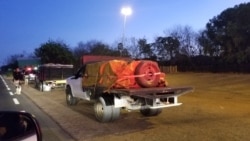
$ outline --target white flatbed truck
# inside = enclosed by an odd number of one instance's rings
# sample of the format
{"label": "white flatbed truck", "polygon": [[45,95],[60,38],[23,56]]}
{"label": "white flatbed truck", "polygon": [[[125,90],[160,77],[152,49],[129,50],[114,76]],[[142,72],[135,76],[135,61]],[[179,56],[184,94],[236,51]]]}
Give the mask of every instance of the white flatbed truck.
{"label": "white flatbed truck", "polygon": [[[76,105],[79,100],[93,101],[95,115],[97,120],[101,122],[108,122],[113,121],[119,118],[120,114],[120,110],[123,109],[130,111],[135,110],[140,110],[141,114],[145,116],[156,116],[162,112],[162,108],[166,108],[175,106],[179,106],[183,103],[178,103],[178,97],[182,95],[193,91],[193,87],[170,87],[166,86],[162,87],[125,88],[110,88],[94,85],[84,87],[82,84],[85,80],[88,74],[86,74],[86,65],[93,63],[93,60],[90,61],[85,61],[81,67],[76,74],[66,79],[66,101],[68,105]],[[100,62],[106,59],[95,59]]]}

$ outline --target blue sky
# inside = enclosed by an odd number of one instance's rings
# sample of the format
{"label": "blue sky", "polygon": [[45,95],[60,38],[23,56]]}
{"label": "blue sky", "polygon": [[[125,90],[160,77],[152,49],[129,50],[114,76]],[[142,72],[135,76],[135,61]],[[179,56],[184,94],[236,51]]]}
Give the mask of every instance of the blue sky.
{"label": "blue sky", "polygon": [[204,29],[207,22],[215,16],[219,15],[223,10],[245,2],[249,2],[249,0],[0,0],[0,47],[2,51],[0,51],[0,65],[5,63],[6,58],[11,55],[24,53],[28,54],[33,53],[34,49],[40,47],[41,44],[46,42],[49,40],[60,40],[67,44],[71,47],[75,47],[80,41],[85,42],[92,40],[97,40],[111,45],[122,39],[124,16],[120,13],[122,6],[130,6],[133,11],[132,15],[128,16],[126,21],[125,32],[126,37],[144,38],[151,40],[158,36],[163,36],[165,30],[170,29],[177,25],[185,26],[186,25],[190,26],[196,31]]}

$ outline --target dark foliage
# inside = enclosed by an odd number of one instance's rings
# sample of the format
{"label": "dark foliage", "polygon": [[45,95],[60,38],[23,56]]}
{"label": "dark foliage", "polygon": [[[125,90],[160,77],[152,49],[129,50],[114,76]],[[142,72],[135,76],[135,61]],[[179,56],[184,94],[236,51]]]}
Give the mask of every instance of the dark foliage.
{"label": "dark foliage", "polygon": [[37,57],[41,58],[41,62],[42,64],[47,63],[52,63],[65,64],[69,64],[73,63],[73,56],[72,51],[68,48],[66,44],[58,42],[52,41],[48,41],[40,46],[40,47],[35,49],[34,53]]}

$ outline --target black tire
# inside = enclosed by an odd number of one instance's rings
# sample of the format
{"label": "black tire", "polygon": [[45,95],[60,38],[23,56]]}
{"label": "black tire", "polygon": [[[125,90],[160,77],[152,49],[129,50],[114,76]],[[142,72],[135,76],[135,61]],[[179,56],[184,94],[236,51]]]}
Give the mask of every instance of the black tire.
{"label": "black tire", "polygon": [[40,81],[39,85],[38,89],[39,87],[39,91],[43,92],[44,90],[42,81],[41,83]]}
{"label": "black tire", "polygon": [[35,84],[35,88],[39,89],[37,88],[39,88],[38,82],[36,81],[38,81],[36,77],[34,82]]}
{"label": "black tire", "polygon": [[136,77],[135,79],[138,84],[142,87],[146,88],[149,87],[154,87],[158,85],[160,79],[160,75],[156,75],[154,74],[160,72],[158,65],[154,62],[150,61],[143,61],[139,63],[135,70],[135,75],[140,75],[144,74],[146,76],[140,77]]}
{"label": "black tire", "polygon": [[159,115],[162,111],[162,109],[153,109],[147,108],[143,108],[141,109],[140,110],[141,114],[144,116],[148,117],[155,116]]}
{"label": "black tire", "polygon": [[101,122],[110,122],[115,120],[119,118],[120,114],[120,108],[115,108],[114,105],[109,105],[108,107],[103,97],[101,97],[95,102],[94,107],[95,115],[97,120]]}
{"label": "black tire", "polygon": [[71,105],[69,106],[74,105],[78,104],[77,103],[77,99],[74,97],[73,97],[71,89],[69,86],[67,86],[66,91],[66,99],[67,105]]}

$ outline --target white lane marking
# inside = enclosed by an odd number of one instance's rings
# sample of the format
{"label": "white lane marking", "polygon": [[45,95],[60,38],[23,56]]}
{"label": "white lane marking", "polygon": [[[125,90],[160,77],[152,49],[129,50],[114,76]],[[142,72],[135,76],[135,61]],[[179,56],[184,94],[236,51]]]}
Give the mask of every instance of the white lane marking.
{"label": "white lane marking", "polygon": [[0,77],[5,85],[8,91],[12,90],[10,88],[6,82],[1,75]]}
{"label": "white lane marking", "polygon": [[10,88],[6,86],[8,91],[12,90]]}
{"label": "white lane marking", "polygon": [[6,82],[1,75],[0,77],[2,80],[8,91],[10,91],[11,90]]}
{"label": "white lane marking", "polygon": [[14,95],[13,92],[9,92],[10,95]]}
{"label": "white lane marking", "polygon": [[17,98],[13,98],[13,100],[16,105],[20,104]]}
{"label": "white lane marking", "polygon": [[[1,75],[0,77],[4,83],[4,84],[6,87],[8,91],[10,91],[11,90],[7,83],[6,82]],[[14,94],[11,92],[9,92],[11,96],[12,95]]]}

